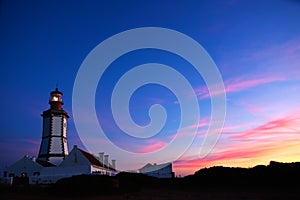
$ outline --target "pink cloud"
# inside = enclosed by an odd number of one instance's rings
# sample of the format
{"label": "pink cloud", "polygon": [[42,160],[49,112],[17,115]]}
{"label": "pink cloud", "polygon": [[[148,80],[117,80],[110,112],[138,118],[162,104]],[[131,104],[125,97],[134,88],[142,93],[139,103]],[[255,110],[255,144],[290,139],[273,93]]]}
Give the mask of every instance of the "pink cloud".
{"label": "pink cloud", "polygon": [[252,123],[248,123],[244,124],[233,125],[229,126],[231,125],[224,126],[222,130],[222,134],[227,133],[232,133],[237,131],[238,130],[244,129],[242,130],[246,129],[245,128],[250,126],[254,124]]}
{"label": "pink cloud", "polygon": [[[290,140],[283,142],[281,141],[273,142],[268,141],[259,141],[259,144],[254,144],[252,140],[252,142],[243,142],[239,145],[235,145],[228,149],[213,152],[208,156],[202,159],[198,158],[194,159],[182,158],[174,163],[174,168],[177,173],[186,174],[184,175],[190,174],[202,168],[216,166],[246,167],[252,167],[259,164],[265,164],[272,160],[276,159],[283,152],[287,149],[291,147],[295,149],[299,146],[299,144]],[[292,153],[296,153],[291,151],[286,154]]]}
{"label": "pink cloud", "polygon": [[269,137],[271,138],[280,135],[286,137],[290,135],[294,135],[295,134],[300,136],[300,114],[296,112],[295,114],[281,118],[270,121],[260,126],[250,130],[232,136],[232,139],[241,140],[249,139],[257,137]]}
{"label": "pink cloud", "polygon": [[32,144],[36,146],[37,144],[39,147],[41,140],[25,139],[20,139],[23,141],[27,143]]}
{"label": "pink cloud", "polygon": [[244,106],[245,110],[249,113],[257,115],[258,113],[261,114],[265,115],[266,112],[269,108],[270,110],[270,105],[268,106],[260,106],[248,103],[249,102],[246,101],[238,103],[243,106]]}
{"label": "pink cloud", "polygon": [[182,130],[188,130],[198,128],[205,127],[209,125],[209,119],[207,118],[200,118],[202,119],[198,122],[200,123],[193,124],[183,128]]}
{"label": "pink cloud", "polygon": [[156,140],[158,141],[152,141],[148,142],[151,143],[145,146],[143,146],[140,148],[138,150],[139,153],[148,153],[156,151],[162,148],[166,145],[167,145],[167,143],[162,141]]}
{"label": "pink cloud", "polygon": [[[201,118],[201,119],[198,123],[187,126],[182,128],[172,135],[170,137],[171,141],[172,140],[179,137],[191,136],[196,134],[198,135],[202,135],[204,134],[206,130],[205,131],[201,130],[198,130],[201,128],[210,126],[209,125],[209,119],[207,118]],[[197,132],[196,133],[192,130],[196,130],[194,129],[198,128]]]}
{"label": "pink cloud", "polygon": [[204,158],[200,159],[195,155],[188,155],[175,162],[174,167],[177,172],[185,174],[189,174],[201,168],[215,166],[215,165],[247,167],[254,166],[258,164],[265,164],[271,160],[280,159],[277,161],[295,161],[299,160],[300,128],[300,112],[297,111],[283,118],[279,118],[268,122],[260,126],[253,129],[241,132],[228,132],[226,137],[221,138],[221,140],[212,152]]}
{"label": "pink cloud", "polygon": [[274,56],[276,56],[276,60],[279,61],[285,61],[293,59],[294,60],[299,60],[300,48],[300,37],[298,37],[284,43],[266,47],[267,48],[262,48],[261,50],[257,50],[251,53],[252,54],[247,54],[247,58],[245,58],[245,61],[259,60],[269,58],[274,58]]}
{"label": "pink cloud", "polygon": [[262,78],[250,79],[246,80],[242,78],[232,79],[225,82],[226,93],[227,92],[236,92],[240,91],[253,87],[264,84],[278,81],[282,81],[286,79],[283,78],[275,77],[266,77]]}
{"label": "pink cloud", "polygon": [[[24,139],[14,139],[12,140],[5,140],[0,142],[0,152],[2,152],[0,155],[0,162],[2,166],[8,166],[12,164],[26,155],[31,156],[37,156],[38,154],[40,141],[38,140]],[[13,144],[13,149],[12,147]]]}
{"label": "pink cloud", "polygon": [[[202,86],[195,89],[196,92],[200,99],[204,99],[213,96],[221,94],[225,92],[230,93],[242,91],[256,86],[279,81],[284,81],[285,79],[286,78],[278,77],[266,77],[258,78],[248,79],[244,77],[239,77],[237,78],[236,78],[225,81],[224,85],[225,87],[225,91],[221,90],[216,90],[211,93],[208,92],[208,88]],[[217,88],[219,87],[214,87]]]}
{"label": "pink cloud", "polygon": [[256,157],[262,154],[262,151],[259,149],[252,150],[250,151],[246,149],[244,150],[236,151],[232,150],[228,150],[220,152],[217,154],[210,155],[204,158],[200,159],[199,158],[190,160],[187,158],[183,158],[174,163],[175,164],[177,168],[182,167],[198,167],[198,168],[211,166],[212,163],[220,163],[220,164],[237,158],[241,159],[242,158],[251,158]]}
{"label": "pink cloud", "polygon": [[[226,150],[213,154],[202,159],[197,158],[192,160],[184,159],[174,163],[174,169],[176,174],[180,174],[185,175],[191,174],[200,169],[214,166],[218,166],[241,167],[252,167],[259,164],[267,164],[270,160],[274,160],[274,157],[270,156],[273,149],[269,147],[265,148],[260,148],[254,149],[249,147],[248,149],[234,149]],[[264,156],[269,154],[269,157]]]}

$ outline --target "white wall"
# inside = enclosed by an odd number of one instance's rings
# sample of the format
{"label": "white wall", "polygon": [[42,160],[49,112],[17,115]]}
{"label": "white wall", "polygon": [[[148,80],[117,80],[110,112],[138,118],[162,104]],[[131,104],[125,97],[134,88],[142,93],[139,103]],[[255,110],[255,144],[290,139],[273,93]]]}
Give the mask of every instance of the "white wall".
{"label": "white wall", "polygon": [[73,176],[78,175],[87,174],[91,174],[91,166],[84,165],[74,166],[65,167],[61,166],[55,167],[46,167],[42,169],[40,175],[38,176],[33,176],[29,177],[29,183],[32,184],[49,184],[57,182],[59,179]]}
{"label": "white wall", "polygon": [[90,164],[90,163],[87,158],[83,155],[77,147],[74,147],[67,157],[63,160],[59,166],[66,166],[64,167],[70,166],[85,165],[89,166]]}
{"label": "white wall", "polygon": [[140,172],[147,175],[156,177],[161,178],[171,178],[173,177],[172,168],[172,164],[169,164],[165,166],[152,171]]}
{"label": "white wall", "polygon": [[29,157],[25,156],[19,160],[7,168],[6,169],[7,176],[11,175],[9,174],[14,174],[12,175],[21,177],[22,173],[26,173],[28,177],[34,175],[35,172],[40,172],[40,171],[42,168],[42,166],[35,162],[30,159]]}

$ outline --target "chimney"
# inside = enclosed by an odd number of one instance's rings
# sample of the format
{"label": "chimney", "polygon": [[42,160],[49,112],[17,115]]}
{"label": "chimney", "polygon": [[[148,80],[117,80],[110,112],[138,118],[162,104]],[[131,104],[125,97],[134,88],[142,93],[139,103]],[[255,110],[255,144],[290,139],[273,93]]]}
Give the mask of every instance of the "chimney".
{"label": "chimney", "polygon": [[104,158],[103,160],[104,156],[104,152],[100,152],[99,155],[99,160],[102,166],[104,165]]}
{"label": "chimney", "polygon": [[104,164],[108,169],[109,167],[108,160],[109,156],[110,155],[104,155]]}
{"label": "chimney", "polygon": [[116,170],[116,160],[112,160],[112,168]]}

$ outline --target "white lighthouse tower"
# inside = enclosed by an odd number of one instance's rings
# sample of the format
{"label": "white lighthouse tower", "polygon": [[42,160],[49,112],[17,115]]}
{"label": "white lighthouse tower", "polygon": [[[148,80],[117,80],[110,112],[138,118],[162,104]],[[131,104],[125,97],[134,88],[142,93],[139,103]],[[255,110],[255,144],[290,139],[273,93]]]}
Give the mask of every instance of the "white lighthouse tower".
{"label": "white lighthouse tower", "polygon": [[38,159],[42,161],[47,161],[51,163],[56,165],[60,164],[63,160],[68,155],[67,134],[67,120],[69,117],[67,112],[62,109],[63,102],[62,97],[63,93],[56,89],[50,93],[50,100],[49,98],[50,109],[44,111],[42,115],[43,119],[42,140],[39,152]]}

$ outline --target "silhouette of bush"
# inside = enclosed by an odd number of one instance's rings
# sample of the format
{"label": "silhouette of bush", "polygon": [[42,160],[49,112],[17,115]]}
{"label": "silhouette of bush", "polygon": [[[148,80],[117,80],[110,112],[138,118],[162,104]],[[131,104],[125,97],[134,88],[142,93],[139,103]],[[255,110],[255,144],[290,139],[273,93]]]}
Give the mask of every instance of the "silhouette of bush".
{"label": "silhouette of bush", "polygon": [[69,178],[65,178],[61,179],[55,183],[54,188],[56,192],[68,194],[82,195],[105,194],[114,193],[118,192],[119,188],[119,184],[118,180],[114,178],[109,176],[89,175],[80,175],[78,176],[74,176]]}
{"label": "silhouette of bush", "polygon": [[50,188],[48,189],[49,193],[57,193],[69,195],[84,195],[105,194],[109,194],[133,192],[139,192],[146,188],[151,188],[155,189],[159,188],[181,190],[187,189],[212,188],[265,188],[269,187],[270,188],[299,188],[300,184],[300,163],[282,163],[271,161],[268,166],[260,165],[250,168],[238,168],[217,166],[215,167],[201,169],[194,174],[181,178],[161,179],[141,174],[121,172],[114,177],[95,175],[83,175],[66,178],[60,180]]}
{"label": "silhouette of bush", "polygon": [[13,177],[13,185],[28,185],[29,183],[29,177]]}
{"label": "silhouette of bush", "polygon": [[117,173],[116,177],[119,181],[120,187],[121,190],[127,192],[135,192],[139,191],[144,187],[158,187],[156,186],[160,185],[160,179],[142,174],[140,173],[132,173],[122,172],[118,174]]}
{"label": "silhouette of bush", "polygon": [[272,161],[268,166],[260,165],[256,166],[252,168],[237,168],[217,166],[209,168],[205,168],[198,171],[193,175],[185,177],[185,184],[192,186],[201,186],[203,187],[208,186],[237,187],[250,187],[296,187],[300,186],[300,182],[298,181],[300,177],[300,162],[292,163],[283,163]]}

